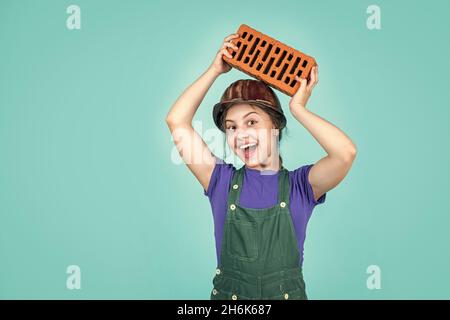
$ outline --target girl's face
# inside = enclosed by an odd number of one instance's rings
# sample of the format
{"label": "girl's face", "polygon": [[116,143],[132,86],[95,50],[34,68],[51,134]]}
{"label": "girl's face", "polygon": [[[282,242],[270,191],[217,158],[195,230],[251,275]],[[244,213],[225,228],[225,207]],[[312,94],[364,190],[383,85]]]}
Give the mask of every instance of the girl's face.
{"label": "girl's face", "polygon": [[246,104],[235,104],[228,109],[225,118],[226,139],[231,150],[244,162],[247,167],[256,168],[263,168],[274,163],[275,156],[277,160],[279,156],[278,149],[278,138],[279,130],[275,128],[269,115],[259,107]]}

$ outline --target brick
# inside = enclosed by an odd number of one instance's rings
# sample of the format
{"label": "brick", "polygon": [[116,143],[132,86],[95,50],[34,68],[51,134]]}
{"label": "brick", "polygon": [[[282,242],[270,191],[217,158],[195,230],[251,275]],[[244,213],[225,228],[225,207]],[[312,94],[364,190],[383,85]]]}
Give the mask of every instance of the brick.
{"label": "brick", "polygon": [[223,59],[233,67],[249,75],[262,81],[288,95],[292,96],[298,89],[301,83],[295,80],[295,75],[306,79],[309,77],[312,67],[317,64],[314,58],[258,31],[242,23],[237,32],[240,37],[233,39],[233,43],[238,47],[237,51],[227,48],[233,58],[229,58],[223,54]]}

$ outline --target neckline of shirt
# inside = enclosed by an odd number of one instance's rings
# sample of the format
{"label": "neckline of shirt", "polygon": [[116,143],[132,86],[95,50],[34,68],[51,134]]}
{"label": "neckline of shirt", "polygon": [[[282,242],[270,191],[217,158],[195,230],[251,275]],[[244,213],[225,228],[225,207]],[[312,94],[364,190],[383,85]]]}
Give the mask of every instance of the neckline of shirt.
{"label": "neckline of shirt", "polygon": [[246,172],[253,175],[268,176],[274,176],[278,175],[280,171],[278,170],[279,171],[269,169],[265,170],[261,170],[250,168],[244,165],[245,172]]}

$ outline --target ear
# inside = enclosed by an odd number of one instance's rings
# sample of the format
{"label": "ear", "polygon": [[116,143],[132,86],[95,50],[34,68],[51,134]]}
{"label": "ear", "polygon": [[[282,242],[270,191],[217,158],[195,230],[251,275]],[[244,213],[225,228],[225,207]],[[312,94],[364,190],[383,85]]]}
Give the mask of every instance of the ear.
{"label": "ear", "polygon": [[279,136],[280,129],[279,131],[278,127],[277,129],[275,125],[272,125],[272,132],[273,132],[275,136]]}

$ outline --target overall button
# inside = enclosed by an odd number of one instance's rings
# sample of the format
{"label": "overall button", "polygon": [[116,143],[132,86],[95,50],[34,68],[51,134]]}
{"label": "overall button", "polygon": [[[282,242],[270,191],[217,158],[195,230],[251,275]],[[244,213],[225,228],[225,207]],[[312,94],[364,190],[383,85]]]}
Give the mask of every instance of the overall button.
{"label": "overall button", "polygon": [[284,296],[285,299],[287,300],[289,297],[288,293],[285,293]]}
{"label": "overall button", "polygon": [[232,296],[232,300],[237,300],[237,297],[234,293]]}
{"label": "overall button", "polygon": [[235,204],[231,204],[230,207],[230,209],[234,211],[236,208]]}
{"label": "overall button", "polygon": [[283,209],[286,205],[286,203],[285,202],[281,202],[280,205]]}
{"label": "overall button", "polygon": [[234,190],[238,189],[238,185],[236,184],[234,184],[233,187],[233,189],[236,189]]}
{"label": "overall button", "polygon": [[214,288],[212,292],[214,294],[212,295],[217,295],[218,291]]}
{"label": "overall button", "polygon": [[216,269],[216,273],[218,276],[221,272],[221,270],[220,269]]}

